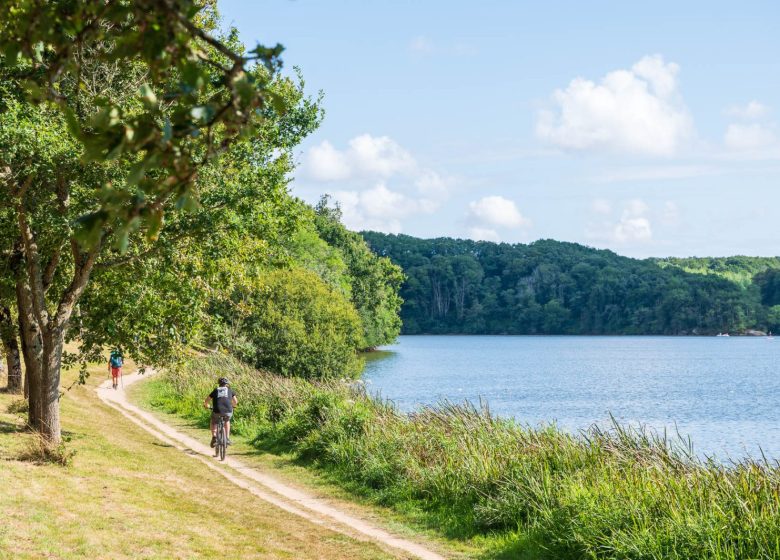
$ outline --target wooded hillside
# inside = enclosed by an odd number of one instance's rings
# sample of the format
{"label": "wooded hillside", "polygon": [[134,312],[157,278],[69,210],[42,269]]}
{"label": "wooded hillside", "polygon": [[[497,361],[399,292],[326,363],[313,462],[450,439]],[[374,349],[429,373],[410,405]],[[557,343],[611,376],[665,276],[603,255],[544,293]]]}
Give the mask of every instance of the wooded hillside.
{"label": "wooded hillside", "polygon": [[402,309],[403,333],[558,334],[714,334],[720,332],[742,332],[747,329],[780,330],[780,298],[775,298],[780,266],[779,258],[735,257],[716,259],[634,259],[572,243],[542,240],[526,245],[440,238],[425,240],[409,236],[364,232],[363,236],[377,254],[388,257],[403,268],[407,277],[401,292],[404,302]]}

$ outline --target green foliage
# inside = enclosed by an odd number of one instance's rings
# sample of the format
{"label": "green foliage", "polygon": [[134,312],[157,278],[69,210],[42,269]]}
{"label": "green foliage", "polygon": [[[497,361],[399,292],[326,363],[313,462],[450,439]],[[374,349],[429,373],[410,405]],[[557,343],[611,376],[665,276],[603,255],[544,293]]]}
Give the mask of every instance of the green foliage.
{"label": "green foliage", "polygon": [[[254,234],[245,230],[236,236],[231,250],[207,251],[220,256],[210,263],[214,273],[197,272],[199,278],[215,278],[206,311],[208,317],[204,339],[207,345],[223,347],[247,361],[283,374],[316,377],[352,376],[357,373],[360,363],[356,356],[357,351],[394,340],[400,328],[398,291],[401,278],[400,269],[385,259],[376,258],[359,235],[346,230],[336,216],[329,216],[327,224],[341,236],[324,236],[318,222],[324,218],[300,201],[285,197],[283,208],[275,208],[275,213],[288,213],[292,218],[284,235],[267,231]],[[251,223],[264,223],[268,220],[259,216]],[[359,328],[354,332],[355,319]],[[190,252],[202,252],[194,247]],[[254,247],[247,243],[254,239]]]}
{"label": "green foliage", "polygon": [[[35,33],[50,33],[44,58],[35,62],[19,54],[13,64],[0,56],[0,168],[9,187],[0,189],[0,303],[15,301],[15,276],[33,256],[17,245],[20,211],[30,223],[41,267],[51,265],[51,280],[43,279],[47,309],[52,312],[64,298],[72,302],[68,289],[75,274],[88,282],[81,305],[73,309],[77,325],[65,332],[81,341],[82,359],[95,359],[104,346],[120,344],[139,362],[161,364],[175,357],[183,343],[193,343],[211,324],[208,308],[214,300],[227,299],[236,285],[254,277],[272,261],[270,248],[297,228],[296,204],[286,190],[293,164],[291,150],[318,125],[322,114],[317,102],[304,96],[302,79],[285,78],[250,62],[257,57],[234,54],[244,51],[234,31],[218,38],[205,34],[216,29],[217,17],[211,4],[201,11],[186,2],[166,4],[150,16],[128,4],[116,12],[94,12],[95,5],[54,2],[46,6],[53,11],[37,14],[29,36],[19,42],[22,54]],[[52,104],[26,95],[23,87],[32,70],[44,89],[46,80],[55,79],[58,95]],[[74,24],[84,31],[75,50],[54,42]],[[154,18],[154,30],[147,30],[143,54],[130,52],[140,26],[151,24]],[[21,20],[8,19],[0,27],[0,43],[19,31]],[[11,11],[20,19],[32,7],[30,2],[10,2]],[[198,53],[178,67],[175,58],[193,49]],[[222,81],[220,73],[229,59],[234,77]],[[48,31],[40,24],[53,17],[61,27]],[[254,82],[252,91],[243,91],[239,74]],[[113,17],[125,17],[124,26],[112,27]],[[262,52],[260,56],[276,59],[278,52]],[[164,33],[175,28],[179,36],[165,38]],[[251,100],[237,101],[235,96],[250,93]],[[184,107],[197,102],[195,116]],[[214,113],[210,123],[194,121]],[[154,50],[166,45],[181,52]],[[141,122],[150,119],[154,122],[141,131]],[[183,16],[175,10],[189,5]],[[176,177],[165,176],[175,166]]]}
{"label": "green foliage", "polygon": [[[542,240],[524,246],[444,238],[424,240],[407,236],[365,232],[363,236],[375,252],[401,266],[408,277],[400,292],[404,302],[401,312],[404,333],[564,334],[710,334],[727,331],[738,332],[767,325],[757,288],[749,282],[755,272],[780,265],[780,260],[761,258],[637,260],[571,243]],[[682,269],[683,264],[690,268],[707,266],[720,272],[694,273]],[[749,283],[746,287],[726,279],[738,274]],[[768,279],[774,270],[765,271],[767,295],[771,284]]]}
{"label": "green foliage", "polygon": [[661,259],[651,259],[662,267],[675,267],[690,273],[701,274],[711,274],[724,278],[745,288],[749,287],[753,283],[754,275],[775,269],[780,269],[780,257],[759,257],[736,256],[732,257],[711,257],[701,258],[697,257],[683,258],[672,257]]}
{"label": "green foliage", "polygon": [[362,365],[356,351],[363,346],[360,320],[348,300],[328,286],[315,273],[294,268],[274,270],[262,276],[247,294],[246,311],[239,328],[251,345],[242,352],[238,349],[243,359],[286,376],[300,376],[306,378],[352,377],[358,374]]}
{"label": "green foliage", "polygon": [[760,291],[762,303],[767,306],[775,306],[780,305],[780,269],[769,269],[758,274],[753,278]]}
{"label": "green foliage", "polygon": [[311,208],[301,203],[299,217],[299,227],[296,232],[282,243],[290,257],[291,261],[302,267],[315,273],[327,284],[351,299],[352,287],[352,279],[343,252],[337,247],[331,245],[321,237],[316,228],[314,221],[314,214]]}
{"label": "green foliage", "polygon": [[776,333],[780,332],[780,305],[776,305],[771,307],[767,310],[766,322],[770,331],[772,331]]}
{"label": "green foliage", "polygon": [[[98,207],[81,217],[80,232],[82,242],[94,247],[110,225],[116,231],[117,246],[124,249],[126,235],[143,222],[152,230],[171,202],[178,208],[195,207],[198,196],[195,182],[199,168],[235,143],[259,131],[269,110],[282,114],[287,108],[285,99],[273,85],[283,47],[244,49],[232,35],[222,39],[210,35],[217,20],[212,8],[192,0],[115,2],[4,0],[0,34],[0,49],[5,80],[10,76],[25,103],[51,104],[60,114],[73,138],[79,141],[88,162],[118,161],[127,165],[122,180],[110,184]],[[112,75],[117,79],[111,84],[105,79]],[[117,85],[126,93],[118,96]]]}
{"label": "green foliage", "polygon": [[205,317],[208,299],[203,292],[203,285],[192,276],[196,269],[192,262],[182,258],[166,259],[155,257],[130,262],[121,267],[109,267],[96,271],[90,289],[85,292],[69,334],[80,343],[81,359],[103,360],[102,353],[107,346],[122,348],[139,363],[162,365],[176,359],[183,346],[196,340],[207,321]]}
{"label": "green foliage", "polygon": [[350,288],[350,297],[361,319],[366,348],[372,348],[395,341],[401,329],[401,321],[399,314],[402,302],[399,291],[404,278],[403,271],[388,259],[374,254],[360,235],[345,228],[340,222],[341,214],[338,207],[332,208],[328,206],[328,197],[323,197],[315,208],[314,224],[321,238],[331,246],[340,250],[349,272]]}
{"label": "green foliage", "polygon": [[668,559],[775,558],[780,547],[780,468],[749,460],[728,466],[696,460],[687,447],[647,432],[615,425],[611,430],[592,429],[578,438],[552,427],[533,429],[493,416],[485,409],[445,403],[404,415],[389,404],[366,396],[360,385],[275,377],[219,356],[191,360],[156,382],[156,405],[207,424],[207,415],[198,407],[218,376],[228,374],[241,402],[234,424],[236,432],[254,441],[259,448],[292,452],[303,462],[327,472],[347,488],[403,512],[422,512],[423,519],[449,536],[478,538],[497,557],[627,559]]}

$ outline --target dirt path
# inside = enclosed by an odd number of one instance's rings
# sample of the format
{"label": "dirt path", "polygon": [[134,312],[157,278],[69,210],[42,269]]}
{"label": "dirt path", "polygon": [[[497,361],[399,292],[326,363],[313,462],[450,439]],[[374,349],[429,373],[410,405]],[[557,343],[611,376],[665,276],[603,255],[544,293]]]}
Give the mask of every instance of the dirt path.
{"label": "dirt path", "polygon": [[[423,560],[444,560],[444,557],[415,542],[402,538],[374,525],[369,522],[346,513],[330,505],[327,501],[290,486],[263,472],[229,456],[222,462],[216,460],[210,447],[160,421],[154,416],[128,402],[124,389],[112,390],[110,380],[98,386],[97,395],[108,405],[116,409],[133,422],[162,441],[201,461],[233,483],[260,498],[288,512],[346,535],[372,540],[385,546],[403,551]],[[124,386],[128,386],[144,378],[139,373],[124,376]]]}

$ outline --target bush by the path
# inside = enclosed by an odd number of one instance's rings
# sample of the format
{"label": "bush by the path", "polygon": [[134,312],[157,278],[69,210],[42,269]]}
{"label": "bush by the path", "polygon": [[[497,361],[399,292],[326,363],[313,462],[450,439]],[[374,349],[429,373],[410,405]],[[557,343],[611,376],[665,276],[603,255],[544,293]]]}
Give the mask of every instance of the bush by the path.
{"label": "bush by the path", "polygon": [[780,468],[750,461],[728,466],[699,461],[649,433],[617,427],[608,431],[593,430],[578,438],[552,428],[530,429],[468,405],[443,404],[406,415],[387,403],[368,397],[361,386],[344,382],[311,382],[261,373],[222,356],[193,359],[156,382],[155,405],[191,418],[206,419],[200,404],[218,376],[228,374],[242,402],[235,424],[237,431],[253,439],[257,447],[283,449],[328,472],[350,490],[405,511],[423,512],[424,518],[452,537],[486,536],[487,554],[538,558],[711,559],[780,558]]}
{"label": "bush by the path", "polygon": [[358,375],[363,365],[357,351],[365,346],[360,317],[347,298],[326,283],[315,273],[301,268],[293,267],[270,270],[242,295],[243,301],[234,306],[242,311],[233,317],[234,327],[223,333],[223,338],[232,334],[233,338],[221,342],[244,361],[286,376],[325,379],[346,375],[353,377]]}

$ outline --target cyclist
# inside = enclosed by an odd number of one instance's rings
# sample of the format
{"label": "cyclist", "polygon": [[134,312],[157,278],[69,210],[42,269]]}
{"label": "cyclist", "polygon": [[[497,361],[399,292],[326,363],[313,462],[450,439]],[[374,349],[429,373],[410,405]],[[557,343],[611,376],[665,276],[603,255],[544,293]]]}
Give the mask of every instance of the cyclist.
{"label": "cyclist", "polygon": [[206,398],[203,403],[204,408],[212,410],[210,421],[210,426],[212,435],[211,444],[212,449],[216,444],[216,432],[219,419],[219,416],[227,416],[225,423],[227,438],[227,446],[232,444],[229,438],[230,432],[230,419],[233,413],[233,409],[237,404],[237,398],[235,393],[229,386],[229,382],[227,378],[221,377],[218,381],[218,387],[213,390]]}

